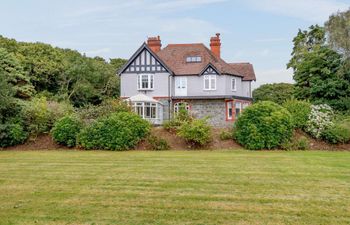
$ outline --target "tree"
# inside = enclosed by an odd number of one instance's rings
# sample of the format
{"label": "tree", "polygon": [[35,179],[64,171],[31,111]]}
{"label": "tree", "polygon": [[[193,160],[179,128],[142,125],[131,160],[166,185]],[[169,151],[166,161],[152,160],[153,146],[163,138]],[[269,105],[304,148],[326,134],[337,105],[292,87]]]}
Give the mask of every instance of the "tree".
{"label": "tree", "polygon": [[18,64],[13,54],[9,53],[4,49],[0,47],[0,124],[4,124],[5,122],[18,116],[20,109],[20,107],[16,98],[23,99],[30,98],[34,91],[34,89],[29,82],[29,80],[25,75],[22,68]]}
{"label": "tree", "polygon": [[23,69],[20,65],[18,61],[13,54],[7,52],[6,49],[0,48],[0,72],[2,79],[2,85],[6,93],[10,88],[8,87],[4,87],[7,83],[12,86],[11,88],[15,97],[26,99],[31,97],[34,93],[34,88],[31,84],[28,77],[25,73]]}
{"label": "tree", "polygon": [[283,104],[284,102],[292,97],[294,93],[294,86],[293,84],[285,83],[276,83],[272,84],[266,84],[262,85],[258,88],[253,91],[253,96],[254,102],[265,101],[270,101],[274,102],[278,104]]}
{"label": "tree", "polygon": [[43,95],[56,100],[68,100],[76,106],[81,106],[87,104],[99,104],[104,98],[119,97],[119,78],[115,72],[127,61],[122,59],[111,59],[110,64],[106,60],[100,57],[89,58],[74,50],[67,49],[55,48],[50,45],[41,43],[32,43],[18,42],[13,39],[8,39],[0,36],[0,48],[6,49],[16,61],[18,66],[23,68],[23,73],[27,78],[26,83],[31,84],[39,95]]}
{"label": "tree", "polygon": [[339,110],[346,110],[350,109],[350,82],[348,70],[343,69],[346,62],[339,53],[333,50],[327,45],[325,37],[325,29],[321,27],[317,26],[312,26],[306,31],[299,31],[297,35],[293,40],[294,46],[291,59],[287,66],[294,69],[295,90],[294,94],[297,99],[309,100],[313,103],[326,103]]}
{"label": "tree", "polygon": [[120,68],[121,70],[121,68],[127,61],[126,59],[118,58],[113,58],[115,59],[110,59],[110,63],[113,68],[116,74],[119,70]]}
{"label": "tree", "polygon": [[345,55],[346,58],[350,58],[350,8],[349,10],[342,12],[338,12],[330,16],[328,20],[325,24],[325,26],[329,42],[333,49],[342,54]]}

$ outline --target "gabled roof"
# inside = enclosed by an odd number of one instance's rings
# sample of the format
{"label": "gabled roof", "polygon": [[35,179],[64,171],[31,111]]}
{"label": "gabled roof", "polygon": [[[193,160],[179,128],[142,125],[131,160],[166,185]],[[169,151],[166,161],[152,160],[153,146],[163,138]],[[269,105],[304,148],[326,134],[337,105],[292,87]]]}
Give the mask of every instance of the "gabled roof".
{"label": "gabled roof", "polygon": [[162,61],[163,60],[159,58],[158,55],[151,50],[146,43],[143,43],[139,48],[131,57],[128,61],[117,73],[119,75],[125,71],[130,65],[139,55],[145,49],[150,52],[151,55],[156,58],[156,59],[170,74],[173,74],[173,72],[167,65],[167,64]]}
{"label": "gabled roof", "polygon": [[210,63],[205,67],[204,68],[199,74],[200,75],[202,75],[210,68],[216,72],[216,73],[220,75],[221,74],[217,69],[217,68]]}
{"label": "gabled roof", "polygon": [[254,70],[253,65],[249,63],[229,63],[229,64],[233,69],[237,71],[244,76],[243,79],[245,81],[252,81],[252,80],[256,81],[256,78]]}
{"label": "gabled roof", "polygon": [[[238,76],[243,77],[243,75],[241,74],[223,60],[212,53],[204,44],[200,43],[196,43],[192,44],[170,44],[160,51],[156,53],[163,62],[173,71],[175,75],[199,75],[205,68],[209,63],[213,65],[217,70],[221,74],[226,74]],[[186,58],[189,56],[201,56],[201,62],[186,62]]]}

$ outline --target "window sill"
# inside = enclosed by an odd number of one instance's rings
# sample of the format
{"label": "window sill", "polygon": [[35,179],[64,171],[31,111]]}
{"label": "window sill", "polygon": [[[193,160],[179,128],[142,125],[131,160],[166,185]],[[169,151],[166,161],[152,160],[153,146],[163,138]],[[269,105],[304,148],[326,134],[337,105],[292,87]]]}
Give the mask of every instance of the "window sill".
{"label": "window sill", "polygon": [[154,89],[136,89],[139,91],[154,91]]}

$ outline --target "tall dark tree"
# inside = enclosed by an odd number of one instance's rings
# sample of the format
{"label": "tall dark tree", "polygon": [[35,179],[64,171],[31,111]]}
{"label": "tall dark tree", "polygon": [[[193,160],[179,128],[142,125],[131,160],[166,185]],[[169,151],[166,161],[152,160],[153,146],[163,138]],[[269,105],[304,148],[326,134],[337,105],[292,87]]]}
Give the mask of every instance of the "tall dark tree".
{"label": "tall dark tree", "polygon": [[327,103],[339,110],[350,110],[350,82],[348,74],[343,69],[343,67],[346,63],[340,54],[330,48],[326,43],[325,32],[324,28],[317,26],[312,26],[306,31],[299,31],[297,35],[293,40],[294,46],[291,59],[287,66],[295,71],[293,77],[296,82],[295,87],[295,97],[299,99],[307,99],[314,103]]}

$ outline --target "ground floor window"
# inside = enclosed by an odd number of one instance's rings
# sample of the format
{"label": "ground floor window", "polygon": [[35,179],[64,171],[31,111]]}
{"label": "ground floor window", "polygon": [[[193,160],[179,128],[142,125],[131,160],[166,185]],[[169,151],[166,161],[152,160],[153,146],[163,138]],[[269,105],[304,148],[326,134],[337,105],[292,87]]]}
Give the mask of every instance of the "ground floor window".
{"label": "ground floor window", "polygon": [[239,118],[238,117],[241,112],[241,106],[242,106],[241,102],[236,102],[235,105],[235,118]]}
{"label": "ground floor window", "polygon": [[227,102],[226,103],[226,107],[227,113],[226,111],[227,115],[227,120],[232,120],[233,118],[233,108],[232,110],[233,106],[233,101],[229,101]]}
{"label": "ground floor window", "polygon": [[226,101],[226,120],[231,121],[238,118],[238,117],[243,110],[251,104],[248,102],[237,100],[228,100],[230,101]]}
{"label": "ground floor window", "polygon": [[174,113],[176,114],[181,110],[179,109],[183,108],[187,111],[191,110],[190,109],[190,107],[188,103],[186,102],[178,102],[174,104]]}
{"label": "ground floor window", "polygon": [[142,102],[134,102],[132,106],[135,113],[136,113],[141,117],[145,119],[156,119],[157,117],[157,105],[156,103]]}

